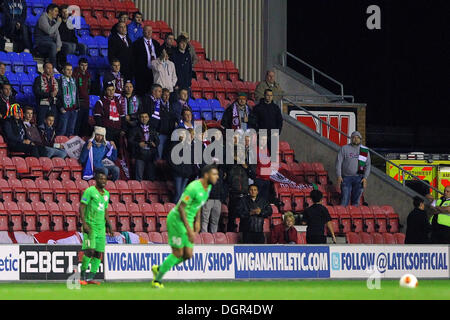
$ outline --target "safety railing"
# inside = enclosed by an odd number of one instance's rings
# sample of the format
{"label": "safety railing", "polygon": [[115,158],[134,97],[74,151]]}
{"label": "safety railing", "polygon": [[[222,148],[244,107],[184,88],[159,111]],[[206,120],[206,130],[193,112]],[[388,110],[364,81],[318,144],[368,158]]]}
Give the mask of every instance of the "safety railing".
{"label": "safety railing", "polygon": [[286,51],[284,53],[283,51],[281,58],[281,62],[283,67],[287,67],[288,65],[287,61],[288,57],[293,59],[303,65],[310,69],[311,75],[311,79],[313,86],[316,86],[316,74],[318,74],[322,76],[337,85],[340,89],[340,98],[341,96],[343,100],[344,98],[344,88],[343,84],[325,73],[319,70],[310,64],[301,59],[294,55]]}
{"label": "safety railing", "polygon": [[[427,183],[422,180],[410,172],[402,168],[398,165],[389,160],[379,153],[368,147],[369,152],[374,155],[375,155],[391,165],[395,167],[400,170],[403,174],[411,177],[415,180],[418,181],[428,188],[434,190],[437,194],[444,195],[441,191]],[[324,124],[330,128],[337,131],[340,134],[350,139],[350,137],[344,132],[328,123],[305,108],[297,104],[293,101],[287,98],[282,99],[289,103],[294,105],[301,110],[320,122],[320,123]],[[405,186],[406,179],[403,179],[403,185]]]}
{"label": "safety railing", "polygon": [[327,102],[333,103],[342,102],[348,103],[349,102],[353,103],[356,101],[355,100],[354,96],[350,95],[342,95],[344,96],[339,95],[325,94],[309,95],[293,94],[287,93],[283,95],[283,96],[292,100],[295,102],[303,102],[313,100],[321,99],[321,98],[329,100]]}

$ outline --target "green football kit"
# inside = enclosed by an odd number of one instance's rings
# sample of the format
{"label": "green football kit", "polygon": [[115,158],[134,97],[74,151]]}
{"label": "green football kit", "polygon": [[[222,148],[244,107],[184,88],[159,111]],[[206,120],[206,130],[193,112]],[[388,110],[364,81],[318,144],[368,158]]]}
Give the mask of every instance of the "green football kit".
{"label": "green football kit", "polygon": [[81,202],[86,205],[85,214],[84,216],[86,224],[90,227],[90,233],[83,232],[83,241],[82,250],[92,249],[98,252],[104,252],[106,239],[106,227],[105,212],[108,207],[110,194],[105,188],[104,190],[103,196],[94,185],[85,190],[82,197]]}
{"label": "green football kit", "polygon": [[189,226],[193,229],[193,227],[197,213],[201,207],[205,204],[209,197],[212,186],[208,186],[206,191],[200,180],[195,180],[187,186],[176,206],[171,210],[167,218],[168,240],[170,246],[176,248],[182,248],[187,247],[192,248],[193,244],[189,240],[186,228],[180,216],[179,207],[183,201],[186,205],[184,209]]}

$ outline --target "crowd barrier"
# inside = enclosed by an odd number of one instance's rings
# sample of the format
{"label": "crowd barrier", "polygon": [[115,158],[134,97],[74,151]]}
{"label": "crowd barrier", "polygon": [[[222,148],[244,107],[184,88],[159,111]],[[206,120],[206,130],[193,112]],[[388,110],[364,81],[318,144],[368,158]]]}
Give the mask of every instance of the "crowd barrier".
{"label": "crowd barrier", "polygon": [[[343,278],[350,279],[367,278],[376,272],[381,278],[397,279],[405,273],[412,273],[419,278],[450,278],[449,265],[449,245],[443,245],[303,245],[199,245],[194,248],[193,258],[182,263],[166,274],[166,279],[177,280],[221,280],[244,279],[314,279]],[[12,245],[0,245],[0,281],[35,280],[66,280],[79,270],[82,254],[81,245]],[[169,246],[152,244],[146,245],[126,245],[112,244],[106,246],[102,264],[97,275],[97,279],[114,280],[150,280],[152,276],[151,267],[155,264],[160,264],[170,252]]]}

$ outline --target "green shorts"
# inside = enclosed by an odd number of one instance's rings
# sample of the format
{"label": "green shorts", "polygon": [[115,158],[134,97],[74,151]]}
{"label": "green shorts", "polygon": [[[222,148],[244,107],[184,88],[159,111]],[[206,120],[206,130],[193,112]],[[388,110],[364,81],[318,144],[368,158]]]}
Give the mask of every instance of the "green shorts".
{"label": "green shorts", "polygon": [[97,252],[101,252],[103,253],[105,249],[106,238],[106,234],[104,233],[93,232],[89,233],[91,234],[83,233],[83,239],[82,250],[92,249],[96,251]]}
{"label": "green shorts", "polygon": [[178,249],[186,247],[193,248],[194,244],[190,242],[188,237],[186,228],[183,222],[173,214],[169,214],[167,219],[168,241],[169,245],[173,248],[178,248]]}

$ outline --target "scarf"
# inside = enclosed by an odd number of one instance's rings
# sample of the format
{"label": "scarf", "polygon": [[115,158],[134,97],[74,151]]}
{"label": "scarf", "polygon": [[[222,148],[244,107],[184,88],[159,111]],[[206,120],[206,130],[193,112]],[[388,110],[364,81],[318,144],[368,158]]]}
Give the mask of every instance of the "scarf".
{"label": "scarf", "polygon": [[[111,100],[110,101],[109,119],[109,120],[114,121],[118,121],[120,120],[120,116],[117,108],[116,101],[114,98]],[[105,97],[105,98],[109,100],[109,98]]]}
{"label": "scarf", "polygon": [[152,115],[152,118],[154,118],[158,120],[160,120],[160,111],[161,99],[157,99],[153,97],[153,95],[150,96],[152,100],[153,101],[155,106],[154,111]]}
{"label": "scarf", "polygon": [[69,78],[69,79],[63,76],[62,79],[62,87],[64,102],[64,108],[67,109],[71,109],[76,107],[76,86],[75,82],[73,78]]}
{"label": "scarf", "polygon": [[126,115],[131,115],[137,113],[139,108],[139,100],[137,96],[134,95],[129,98],[128,99],[125,95],[124,97],[124,101],[125,107],[124,109],[126,113]]}
{"label": "scarf", "polygon": [[[94,144],[97,142],[94,142],[94,138],[92,138],[87,142],[92,142],[92,146],[89,152],[88,158],[85,166],[83,170],[83,180],[91,180],[94,176],[93,158],[93,154]],[[110,142],[106,141],[107,154],[106,155],[107,158],[111,156],[113,149]]]}
{"label": "scarf", "polygon": [[116,90],[116,93],[122,93],[123,87],[123,79],[120,72],[114,73],[114,72],[112,73],[115,79],[114,82]]}
{"label": "scarf", "polygon": [[[58,89],[58,85],[56,79],[52,76],[48,78],[46,75],[42,75],[41,78],[41,88],[44,92],[49,93],[50,93]],[[52,98],[46,98],[41,100],[41,104],[44,105],[50,105],[50,99]]]}
{"label": "scarf", "polygon": [[[232,129],[240,129],[241,127],[241,119],[239,113],[239,108],[236,102],[233,104],[232,125]],[[249,111],[247,104],[245,107],[245,112],[247,115],[248,117]]]}
{"label": "scarf", "polygon": [[367,147],[362,145],[361,144],[360,148],[358,160],[358,174],[364,174],[365,169],[367,162],[368,153],[369,151]]}

